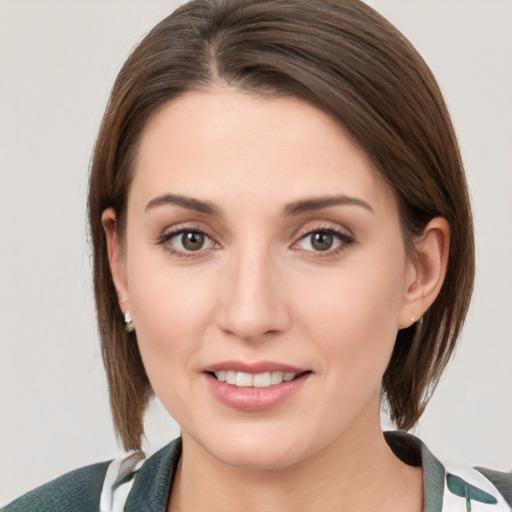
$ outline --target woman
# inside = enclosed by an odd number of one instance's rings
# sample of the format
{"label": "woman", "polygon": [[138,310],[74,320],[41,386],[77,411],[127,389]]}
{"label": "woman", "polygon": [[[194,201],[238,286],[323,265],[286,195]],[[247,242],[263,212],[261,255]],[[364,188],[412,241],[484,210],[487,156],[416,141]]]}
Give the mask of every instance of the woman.
{"label": "woman", "polygon": [[[124,459],[78,470],[13,502],[6,510],[262,510],[510,510],[511,476],[487,470],[455,469],[446,470],[418,439],[402,433],[381,434],[379,414],[382,396],[399,428],[407,431],[417,422],[455,346],[467,310],[473,282],[474,255],[470,209],[459,152],[444,102],[430,71],[408,42],[375,12],[360,2],[309,1],[203,2],[187,4],[157,26],[135,50],[118,76],[97,142],[91,171],[89,217],[95,254],[95,288],[100,329],[115,425],[126,449],[136,452]],[[146,461],[139,456],[144,410],[154,392],[180,425],[183,436]]]}

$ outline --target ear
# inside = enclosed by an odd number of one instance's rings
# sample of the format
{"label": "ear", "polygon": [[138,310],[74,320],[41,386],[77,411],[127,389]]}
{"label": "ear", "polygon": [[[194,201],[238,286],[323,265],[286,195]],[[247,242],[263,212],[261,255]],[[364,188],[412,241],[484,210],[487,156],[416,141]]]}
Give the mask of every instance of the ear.
{"label": "ear", "polygon": [[406,274],[406,283],[398,324],[399,329],[408,327],[420,319],[437,297],[445,278],[449,254],[450,236],[450,229],[447,220],[442,217],[436,217],[429,222],[422,235],[414,244],[415,254],[414,259],[408,263]]}
{"label": "ear", "polygon": [[121,309],[123,313],[131,309],[126,276],[126,271],[119,239],[117,231],[117,221],[116,214],[113,208],[109,208],[103,211],[101,218],[102,224],[105,231],[110,269],[112,277],[117,294]]}

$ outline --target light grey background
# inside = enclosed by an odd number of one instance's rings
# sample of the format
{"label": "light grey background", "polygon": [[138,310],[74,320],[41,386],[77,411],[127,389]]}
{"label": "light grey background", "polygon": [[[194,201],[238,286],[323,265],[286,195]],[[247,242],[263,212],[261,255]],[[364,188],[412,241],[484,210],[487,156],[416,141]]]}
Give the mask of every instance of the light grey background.
{"label": "light grey background", "polygon": [[[143,34],[180,2],[168,0],[0,0],[0,506],[33,487],[79,466],[111,458],[120,453],[113,434],[97,336],[90,281],[90,250],[86,241],[85,210],[88,161],[111,84],[124,59]],[[369,2],[409,37],[433,69],[446,96],[460,140],[474,204],[478,250],[478,275],[474,300],[459,351],[416,431],[440,458],[453,463],[486,465],[500,469],[512,469],[512,6],[511,0],[374,0]],[[153,450],[177,435],[179,429],[155,403],[148,418],[148,450]]]}

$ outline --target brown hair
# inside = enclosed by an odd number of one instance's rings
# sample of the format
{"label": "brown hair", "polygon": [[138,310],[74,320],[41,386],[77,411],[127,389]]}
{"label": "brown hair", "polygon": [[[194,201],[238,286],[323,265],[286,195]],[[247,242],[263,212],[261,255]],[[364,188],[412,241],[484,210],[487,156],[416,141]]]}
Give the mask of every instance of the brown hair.
{"label": "brown hair", "polygon": [[443,97],[429,68],[408,41],[381,16],[359,0],[197,0],[184,5],[157,25],[134,50],[117,77],[102,123],[92,160],[88,208],[94,259],[94,280],[99,329],[115,427],[126,449],[140,449],[144,412],[152,393],[134,335],[126,334],[110,272],[101,214],[109,206],[116,210],[119,237],[123,236],[127,198],[138,142],[148,119],[165,104],[185,92],[226,84],[246,91],[296,97],[313,104],[338,120],[356,138],[376,167],[394,189],[399,206],[405,244],[413,257],[413,243],[434,216],[446,217],[451,229],[449,264],[442,290],[421,321],[398,333],[392,357],[383,379],[383,390],[388,402],[391,416],[399,428],[409,429],[417,422],[454,349],[465,318],[473,286],[474,270],[473,229],[467,187],[456,138]]}

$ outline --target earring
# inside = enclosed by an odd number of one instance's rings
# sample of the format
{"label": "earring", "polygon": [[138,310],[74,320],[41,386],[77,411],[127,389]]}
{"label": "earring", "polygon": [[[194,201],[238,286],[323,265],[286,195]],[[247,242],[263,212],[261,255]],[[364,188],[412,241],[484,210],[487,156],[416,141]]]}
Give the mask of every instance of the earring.
{"label": "earring", "polygon": [[410,318],[411,324],[414,324],[416,320],[415,317],[414,313]]}
{"label": "earring", "polygon": [[131,333],[135,331],[135,327],[134,327],[132,319],[130,315],[129,311],[126,311],[124,315],[125,328],[128,333]]}

